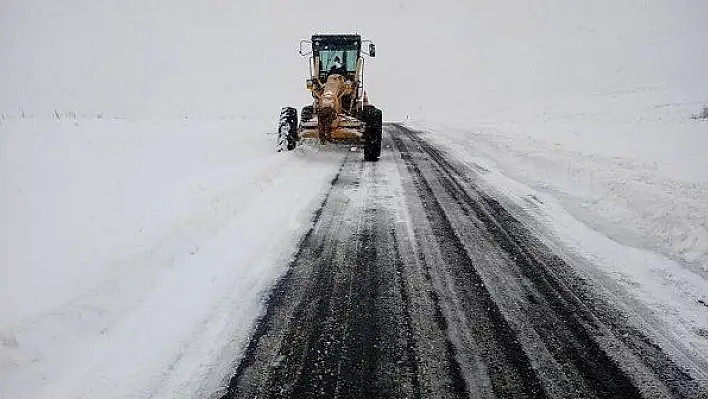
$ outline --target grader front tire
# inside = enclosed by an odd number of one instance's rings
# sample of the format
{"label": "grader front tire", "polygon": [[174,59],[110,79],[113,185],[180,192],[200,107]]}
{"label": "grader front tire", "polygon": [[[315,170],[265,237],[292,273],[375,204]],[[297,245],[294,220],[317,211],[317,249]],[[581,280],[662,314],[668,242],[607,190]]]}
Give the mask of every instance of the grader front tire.
{"label": "grader front tire", "polygon": [[298,124],[297,112],[296,108],[290,107],[283,107],[281,110],[278,133],[279,147],[280,152],[284,146],[288,151],[294,150],[296,146],[298,138],[298,134],[297,130]]}

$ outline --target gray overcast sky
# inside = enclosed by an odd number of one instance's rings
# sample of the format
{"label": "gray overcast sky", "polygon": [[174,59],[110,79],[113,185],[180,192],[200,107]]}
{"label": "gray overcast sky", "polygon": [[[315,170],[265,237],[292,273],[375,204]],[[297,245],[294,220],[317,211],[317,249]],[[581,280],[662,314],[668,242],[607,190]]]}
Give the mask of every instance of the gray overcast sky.
{"label": "gray overcast sky", "polygon": [[[3,0],[0,6],[0,112],[14,112],[22,106],[34,113],[49,113],[54,107],[87,112],[142,114],[244,114],[266,118],[284,105],[301,106],[309,100],[303,84],[307,73],[307,62],[296,53],[298,41],[316,32],[358,32],[378,44],[377,58],[366,61],[370,98],[395,119],[410,113],[440,115],[510,106],[531,101],[649,85],[675,84],[698,79],[708,66],[708,1],[691,0],[503,1],[361,1],[354,8],[351,2],[329,1],[171,1],[76,0],[67,1]],[[700,83],[707,86],[705,75]]]}

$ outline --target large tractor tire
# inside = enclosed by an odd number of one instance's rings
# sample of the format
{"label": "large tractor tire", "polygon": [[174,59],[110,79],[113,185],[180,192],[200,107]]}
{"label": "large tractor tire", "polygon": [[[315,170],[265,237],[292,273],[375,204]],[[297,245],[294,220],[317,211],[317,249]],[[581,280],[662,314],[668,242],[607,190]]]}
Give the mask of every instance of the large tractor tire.
{"label": "large tractor tire", "polygon": [[362,109],[362,119],[366,125],[366,129],[364,135],[364,160],[374,162],[379,159],[381,152],[382,128],[382,111],[373,106],[367,105]]}
{"label": "large tractor tire", "polygon": [[298,133],[297,129],[298,125],[297,110],[292,107],[283,107],[281,110],[278,132],[278,151],[282,151],[284,147],[289,151],[295,149],[298,138]]}

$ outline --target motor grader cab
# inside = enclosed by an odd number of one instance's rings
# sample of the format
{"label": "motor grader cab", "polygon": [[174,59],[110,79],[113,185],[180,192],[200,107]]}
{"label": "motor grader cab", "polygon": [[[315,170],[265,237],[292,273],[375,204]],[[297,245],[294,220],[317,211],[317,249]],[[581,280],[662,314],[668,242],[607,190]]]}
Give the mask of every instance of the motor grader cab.
{"label": "motor grader cab", "polygon": [[[316,35],[300,42],[300,55],[309,56],[309,76],[305,84],[312,97],[312,104],[303,107],[298,121],[296,108],[290,107],[282,107],[279,128],[279,149],[294,150],[300,140],[308,138],[318,139],[320,143],[335,142],[357,143],[363,146],[365,161],[375,161],[379,159],[381,150],[382,111],[370,104],[364,89],[364,60],[362,53],[371,57],[375,57],[375,45],[369,41],[362,41],[360,35]],[[361,51],[364,44],[368,44],[366,53]]]}

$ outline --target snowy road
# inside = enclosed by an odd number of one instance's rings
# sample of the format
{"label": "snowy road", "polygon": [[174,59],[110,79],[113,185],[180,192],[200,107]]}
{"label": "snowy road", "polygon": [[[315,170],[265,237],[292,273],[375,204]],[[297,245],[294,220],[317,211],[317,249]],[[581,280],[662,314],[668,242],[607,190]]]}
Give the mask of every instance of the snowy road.
{"label": "snowy road", "polygon": [[552,252],[492,198],[476,187],[474,174],[460,167],[405,127],[386,126],[383,157],[379,163],[362,163],[360,153],[347,155],[325,201],[286,275],[279,281],[224,397],[555,397],[672,397],[695,398],[708,397],[705,387],[665,355],[656,343],[593,289],[593,283],[577,275],[572,266]]}

